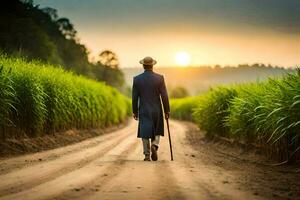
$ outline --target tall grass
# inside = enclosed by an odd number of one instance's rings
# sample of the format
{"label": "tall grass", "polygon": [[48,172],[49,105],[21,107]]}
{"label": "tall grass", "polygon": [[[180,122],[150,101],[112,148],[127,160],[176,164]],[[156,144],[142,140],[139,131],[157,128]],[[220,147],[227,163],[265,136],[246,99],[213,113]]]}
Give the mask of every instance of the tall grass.
{"label": "tall grass", "polygon": [[231,104],[225,125],[230,128],[230,134],[234,137],[250,142],[259,143],[267,147],[268,153],[272,156],[278,156],[281,160],[288,159],[293,159],[294,156],[298,154],[300,147],[300,70],[295,74],[289,74],[280,80],[271,79],[267,82],[258,84],[253,84],[240,88],[237,97],[232,100]]}
{"label": "tall grass", "polygon": [[4,55],[0,55],[0,131],[3,139],[10,137],[16,137],[25,135],[34,136],[51,133],[72,128],[82,128],[103,127],[123,121],[130,112],[130,104],[129,100],[115,89],[104,84],[79,76],[74,75],[59,68],[35,61],[28,62],[20,58],[12,58]]}
{"label": "tall grass", "polygon": [[193,114],[193,109],[196,107],[199,97],[195,96],[196,97],[191,97],[181,98],[171,99],[170,102],[171,107],[172,111],[172,116],[177,119],[193,121],[192,112]]}
{"label": "tall grass", "polygon": [[[299,159],[300,145],[300,73],[299,69],[296,73],[286,74],[282,79],[270,79],[267,81],[259,83],[253,83],[224,87],[217,87],[212,89],[207,93],[196,98],[194,102],[187,102],[191,105],[194,105],[194,109],[190,107],[184,111],[185,107],[172,107],[172,112],[179,113],[192,112],[192,118],[208,136],[214,136],[216,135],[233,138],[248,143],[257,143],[264,147],[269,156],[278,158],[280,160],[288,160]],[[180,103],[184,104],[184,100]]]}
{"label": "tall grass", "polygon": [[212,136],[216,133],[222,136],[226,136],[228,133],[228,127],[224,125],[225,119],[228,114],[228,109],[230,105],[230,101],[238,94],[235,88],[225,87],[217,87],[212,89],[207,93],[201,96],[200,97],[197,105],[194,111],[193,115],[195,122],[205,130],[208,136]]}
{"label": "tall grass", "polygon": [[0,131],[2,132],[1,136],[4,138],[5,137],[4,132],[4,126],[11,123],[10,122],[8,115],[9,116],[14,108],[12,105],[14,99],[15,93],[13,88],[12,87],[12,81],[9,76],[11,72],[9,69],[9,71],[5,71],[3,66],[0,66],[0,129],[1,127]]}

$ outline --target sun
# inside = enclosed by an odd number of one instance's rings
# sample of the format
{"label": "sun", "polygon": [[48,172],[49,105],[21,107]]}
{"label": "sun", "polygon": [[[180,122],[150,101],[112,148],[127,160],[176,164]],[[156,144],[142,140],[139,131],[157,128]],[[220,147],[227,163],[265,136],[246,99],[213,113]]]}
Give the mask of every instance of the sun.
{"label": "sun", "polygon": [[186,52],[177,52],[175,55],[175,60],[176,64],[183,67],[186,66],[190,65],[191,61],[191,58],[190,54],[189,54]]}

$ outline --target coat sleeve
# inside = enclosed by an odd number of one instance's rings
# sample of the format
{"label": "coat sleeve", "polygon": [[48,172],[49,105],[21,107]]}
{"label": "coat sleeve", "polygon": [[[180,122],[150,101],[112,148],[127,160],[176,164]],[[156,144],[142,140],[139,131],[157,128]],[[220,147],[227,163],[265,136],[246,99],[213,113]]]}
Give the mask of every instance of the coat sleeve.
{"label": "coat sleeve", "polygon": [[162,77],[162,81],[159,88],[160,93],[164,109],[165,114],[166,113],[169,113],[170,111],[170,107],[169,102],[168,95],[164,79],[164,77]]}
{"label": "coat sleeve", "polygon": [[139,96],[139,92],[136,84],[136,80],[134,79],[133,78],[132,94],[132,110],[134,114],[138,115],[138,106]]}

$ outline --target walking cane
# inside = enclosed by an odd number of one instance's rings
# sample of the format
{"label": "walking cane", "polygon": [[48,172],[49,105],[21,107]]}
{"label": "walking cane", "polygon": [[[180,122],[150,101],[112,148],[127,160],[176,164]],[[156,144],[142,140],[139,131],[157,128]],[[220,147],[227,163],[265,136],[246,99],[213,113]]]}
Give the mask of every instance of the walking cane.
{"label": "walking cane", "polygon": [[168,117],[166,120],[168,132],[169,141],[170,149],[171,157],[171,161],[173,161],[173,156],[172,145],[170,132],[169,123]]}

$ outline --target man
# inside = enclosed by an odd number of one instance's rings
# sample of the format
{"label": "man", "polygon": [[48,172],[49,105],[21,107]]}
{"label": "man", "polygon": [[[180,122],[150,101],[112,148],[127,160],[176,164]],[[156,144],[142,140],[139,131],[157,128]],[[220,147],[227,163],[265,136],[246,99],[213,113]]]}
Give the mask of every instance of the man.
{"label": "man", "polygon": [[[133,78],[132,97],[132,103],[133,115],[134,119],[139,121],[138,128],[138,138],[142,138],[144,155],[145,155],[144,161],[150,161],[150,147],[151,149],[151,159],[156,162],[158,158],[157,153],[159,144],[160,136],[164,136],[164,124],[162,108],[162,103],[164,110],[166,120],[169,118],[170,109],[167,91],[164,80],[163,76],[153,72],[153,67],[156,63],[156,61],[150,57],[146,57],[139,62],[143,65],[145,72]],[[151,140],[151,148],[150,145],[150,138]]]}

